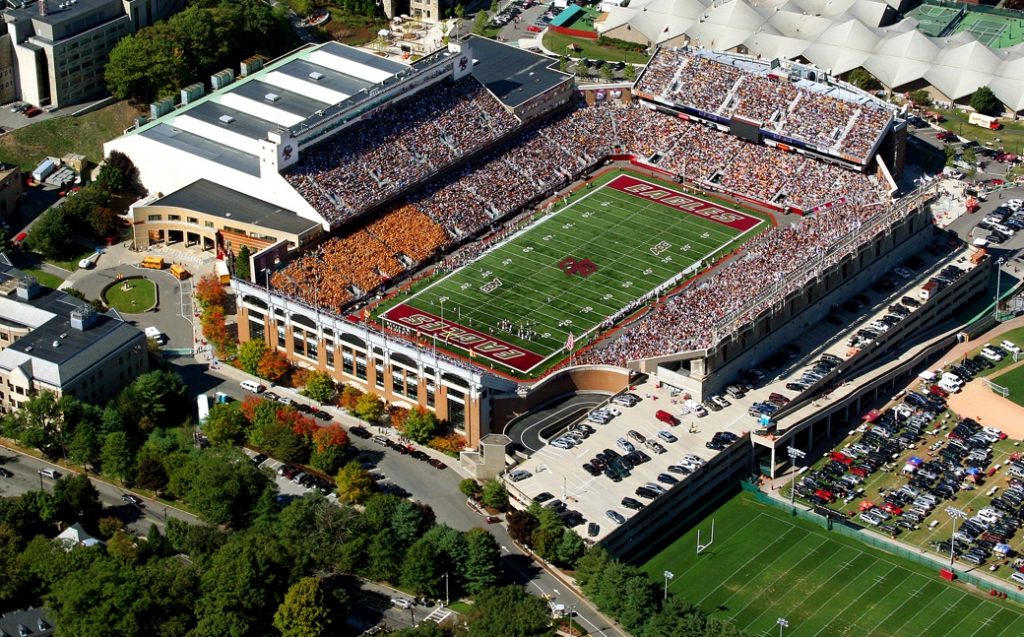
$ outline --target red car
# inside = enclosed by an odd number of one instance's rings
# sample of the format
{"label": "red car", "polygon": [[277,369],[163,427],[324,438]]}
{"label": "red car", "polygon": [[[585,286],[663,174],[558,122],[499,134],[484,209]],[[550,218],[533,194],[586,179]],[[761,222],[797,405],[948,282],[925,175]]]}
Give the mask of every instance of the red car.
{"label": "red car", "polygon": [[836,499],[835,495],[831,491],[820,489],[815,492],[815,495],[830,503],[835,501]]}
{"label": "red car", "polygon": [[42,110],[34,106],[28,108],[24,113],[26,117],[31,118],[35,117],[41,114]]}
{"label": "red car", "polygon": [[675,426],[679,424],[679,420],[674,416],[666,411],[662,410],[658,410],[655,415],[658,420],[667,424],[671,426]]}
{"label": "red car", "polygon": [[903,511],[901,508],[891,503],[887,503],[883,504],[881,508],[886,511],[894,515],[901,515]]}
{"label": "red car", "polygon": [[934,384],[928,387],[928,391],[932,394],[942,398],[948,398],[949,393],[936,385]]}
{"label": "red car", "polygon": [[866,478],[868,474],[867,470],[862,467],[852,467],[850,470],[851,473],[857,476],[862,478]]}
{"label": "red car", "polygon": [[949,131],[942,131],[936,135],[936,138],[941,141],[947,141],[956,139],[956,135]]}

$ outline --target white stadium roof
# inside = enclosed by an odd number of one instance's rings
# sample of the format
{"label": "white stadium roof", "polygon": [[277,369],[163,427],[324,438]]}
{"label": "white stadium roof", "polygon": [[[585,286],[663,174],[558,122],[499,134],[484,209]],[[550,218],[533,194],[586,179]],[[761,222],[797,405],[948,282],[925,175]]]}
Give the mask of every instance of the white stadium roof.
{"label": "white stadium roof", "polygon": [[930,38],[916,29],[917,22],[910,17],[888,27],[880,26],[900,3],[867,0],[634,0],[626,7],[614,7],[597,24],[602,33],[628,26],[656,45],[684,38],[696,46],[726,51],[745,46],[746,52],[764,59],[801,57],[836,76],[863,66],[890,89],[918,81],[925,81],[954,101],[969,95],[981,86],[987,86],[1012,111],[1024,110],[1024,44],[996,51],[981,44],[973,35],[963,32],[947,38]]}

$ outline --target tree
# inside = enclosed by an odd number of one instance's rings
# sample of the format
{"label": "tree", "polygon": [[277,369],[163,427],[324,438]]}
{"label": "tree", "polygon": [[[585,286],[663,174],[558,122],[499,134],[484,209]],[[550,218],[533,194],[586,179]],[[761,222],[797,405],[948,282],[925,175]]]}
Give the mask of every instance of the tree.
{"label": "tree", "polygon": [[374,423],[379,422],[384,413],[384,402],[376,393],[370,392],[360,396],[357,400],[354,409],[354,414],[358,417],[369,422]]}
{"label": "tree", "polygon": [[597,583],[601,580],[604,571],[612,561],[605,549],[599,545],[594,545],[577,561],[574,575],[577,583],[587,596],[593,598]]}
{"label": "tree", "polygon": [[127,434],[123,431],[108,434],[105,439],[101,454],[102,469],[105,474],[119,479],[123,485],[133,477],[136,469],[135,460],[135,451]]}
{"label": "tree", "polygon": [[80,474],[62,477],[54,484],[53,494],[58,510],[58,517],[67,522],[72,522],[78,520],[90,520],[100,513],[102,509],[98,491],[87,476]]}
{"label": "tree", "polygon": [[414,543],[405,554],[401,569],[401,582],[403,587],[407,588],[420,595],[437,596],[440,592],[440,579],[442,574],[439,570],[439,550],[430,538],[424,537]]}
{"label": "tree", "polygon": [[562,73],[567,72],[570,62],[568,56],[564,54],[559,56],[559,69]]}
{"label": "tree", "polygon": [[469,499],[476,500],[480,497],[481,487],[479,483],[474,479],[470,478],[462,479],[458,486],[459,490]]}
{"label": "tree", "polygon": [[601,67],[599,72],[601,77],[604,81],[609,82],[613,79],[614,75],[614,71],[612,67],[609,63],[604,63]]}
{"label": "tree", "polygon": [[291,368],[291,364],[286,357],[275,348],[266,350],[261,358],[257,371],[257,375],[272,382],[276,382],[286,375]]}
{"label": "tree", "polygon": [[97,177],[97,184],[106,191],[113,193],[118,193],[122,191],[135,191],[138,186],[138,170],[129,157],[120,151],[114,150],[106,157]]}
{"label": "tree", "polygon": [[475,595],[494,586],[500,578],[501,572],[501,554],[500,547],[492,534],[476,526],[466,533],[466,538],[468,554],[465,567],[465,587],[468,592]]}
{"label": "tree", "polygon": [[103,444],[98,424],[90,422],[81,422],[75,428],[71,436],[71,440],[68,446],[68,456],[71,461],[82,466],[93,465],[99,462]]}
{"label": "tree", "polygon": [[1002,111],[1002,105],[998,98],[996,97],[988,86],[980,86],[972,95],[970,99],[970,105],[977,112],[988,115],[996,115]]}
{"label": "tree", "polygon": [[404,421],[403,430],[404,435],[410,439],[418,443],[423,444],[429,441],[436,435],[438,428],[438,422],[435,414],[421,406],[418,406],[409,412]]}
{"label": "tree", "polygon": [[683,601],[674,595],[670,595],[662,605],[660,610],[649,618],[645,624],[643,633],[644,637],[677,637],[681,635],[700,635],[705,634],[706,624],[706,616],[699,608],[688,602]]}
{"label": "tree", "polygon": [[552,635],[551,619],[547,608],[542,600],[527,593],[521,586],[503,586],[485,590],[476,596],[474,605],[468,614],[468,637],[505,637],[512,635],[519,637],[536,637]]}
{"label": "tree", "polygon": [[320,451],[334,447],[344,447],[349,443],[348,434],[339,424],[333,423],[325,427],[317,428],[314,432],[312,436],[315,451]]}
{"label": "tree", "polygon": [[236,277],[240,279],[249,280],[251,275],[250,260],[251,253],[248,247],[243,245],[235,257],[234,262],[234,273]]}
{"label": "tree", "polygon": [[238,350],[238,359],[241,366],[242,370],[251,375],[258,375],[260,365],[267,348],[265,342],[261,340],[249,340],[239,345]]}
{"label": "tree", "polygon": [[372,492],[374,483],[368,472],[357,462],[353,461],[343,466],[335,478],[339,500],[351,503],[361,503],[367,499]]}
{"label": "tree", "polygon": [[865,91],[878,91],[881,87],[880,82],[870,73],[862,67],[858,67],[849,72],[847,79],[849,83]]}
{"label": "tree", "polygon": [[33,225],[27,241],[31,248],[48,258],[62,258],[70,254],[74,247],[77,237],[76,224],[63,206],[53,208],[45,211]]}
{"label": "tree", "polygon": [[338,402],[341,407],[351,411],[354,411],[359,398],[363,395],[363,392],[355,387],[347,384],[342,387]]}
{"label": "tree", "polygon": [[653,609],[657,608],[657,598],[653,582],[644,573],[639,573],[627,579],[625,588],[620,593],[622,601],[621,608],[618,614],[618,618],[630,632],[635,633],[640,631]]}
{"label": "tree", "polygon": [[332,446],[321,450],[315,450],[310,456],[310,465],[319,471],[328,475],[333,475],[343,466],[348,449],[344,446]]}
{"label": "tree", "polygon": [[529,545],[531,541],[534,530],[538,528],[539,524],[536,518],[528,512],[515,509],[507,513],[506,520],[508,524],[509,533],[513,540],[522,545]]}
{"label": "tree", "polygon": [[223,306],[226,296],[224,288],[219,279],[216,275],[210,274],[202,277],[196,282],[195,291],[195,297],[202,308],[215,305]]}
{"label": "tree", "polygon": [[328,373],[320,371],[313,371],[307,374],[304,394],[313,400],[322,403],[329,403],[333,398],[336,392],[334,380]]}
{"label": "tree", "polygon": [[919,89],[918,90],[910,91],[908,95],[909,100],[915,105],[922,108],[930,106],[932,102],[930,95],[925,89]]}
{"label": "tree", "polygon": [[158,492],[162,490],[168,484],[168,475],[163,465],[159,460],[151,458],[147,458],[140,461],[136,477],[136,483],[140,488],[152,490]]}
{"label": "tree", "polygon": [[313,577],[304,577],[290,587],[274,615],[273,624],[284,637],[323,637],[332,633],[331,628],[333,621],[321,580]]}
{"label": "tree", "polygon": [[233,445],[240,443],[244,438],[249,424],[237,405],[221,403],[213,406],[209,411],[209,415],[203,426],[203,431],[208,437],[212,444],[218,445],[222,444]]}
{"label": "tree", "polygon": [[245,526],[254,516],[258,504],[265,492],[273,491],[273,484],[241,451],[230,447],[207,449],[189,461],[186,499],[193,508],[205,521],[215,524],[225,524],[238,528]]}
{"label": "tree", "polygon": [[975,149],[972,147],[967,147],[963,152],[963,161],[973,167],[977,167],[977,155]]}
{"label": "tree", "polygon": [[574,566],[579,559],[584,553],[586,548],[582,538],[574,531],[566,527],[563,531],[561,539],[555,549],[556,561],[570,568]]}
{"label": "tree", "polygon": [[946,157],[945,166],[952,166],[955,164],[957,157],[957,148],[952,145],[946,145],[944,148],[944,152]]}
{"label": "tree", "polygon": [[509,498],[508,493],[503,483],[498,480],[490,480],[484,483],[482,491],[482,502],[487,506],[502,511],[508,506]]}
{"label": "tree", "polygon": [[[140,376],[133,381],[131,388],[136,400],[140,401],[143,420],[148,419],[152,426],[161,427],[167,427],[177,425],[180,417],[180,407],[186,398],[187,390],[181,377],[174,371],[156,370]],[[142,427],[143,431],[148,431],[146,427]]]}
{"label": "tree", "polygon": [[632,83],[636,78],[636,70],[634,66],[630,63],[626,63],[623,72],[624,78]]}

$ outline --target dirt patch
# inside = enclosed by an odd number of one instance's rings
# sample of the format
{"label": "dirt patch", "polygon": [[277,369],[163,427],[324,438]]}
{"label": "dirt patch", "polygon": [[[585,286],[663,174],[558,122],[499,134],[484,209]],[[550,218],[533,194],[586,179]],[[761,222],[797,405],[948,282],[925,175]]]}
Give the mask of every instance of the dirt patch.
{"label": "dirt patch", "polygon": [[962,392],[949,396],[948,407],[961,417],[971,417],[983,425],[995,427],[1003,431],[1011,438],[1017,440],[1024,440],[1024,408],[993,392],[979,378],[967,383]]}
{"label": "dirt patch", "polygon": [[379,29],[383,27],[384,22],[376,23],[358,18],[350,20],[333,15],[331,20],[322,27],[331,39],[350,45],[361,45],[376,39]]}

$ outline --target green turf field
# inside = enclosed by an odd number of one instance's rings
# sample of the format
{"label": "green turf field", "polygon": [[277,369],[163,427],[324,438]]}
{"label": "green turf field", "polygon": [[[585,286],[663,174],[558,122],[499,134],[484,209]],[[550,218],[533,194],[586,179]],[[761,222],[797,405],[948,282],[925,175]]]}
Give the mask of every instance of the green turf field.
{"label": "green turf field", "polygon": [[[642,302],[658,290],[667,290],[699,272],[716,255],[732,249],[767,226],[764,219],[684,194],[650,178],[642,178],[641,187],[649,190],[648,196],[617,189],[635,182],[640,177],[623,171],[559,210],[503,242],[476,260],[425,288],[385,313],[385,319],[397,324],[414,309],[438,318],[437,326],[469,330],[483,336],[522,349],[525,355],[518,361],[489,356],[486,350],[466,348],[476,354],[525,372],[564,350],[571,332],[578,347],[581,338],[600,329],[601,323]],[[683,211],[680,206],[701,207],[703,212]],[[447,345],[460,345],[459,337],[451,337]],[[438,334],[427,329],[424,334]]]}
{"label": "green turf field", "polygon": [[[1011,637],[1019,635],[1024,616],[1013,603],[992,600],[959,584],[949,584],[939,579],[935,571],[908,562],[790,516],[783,511],[756,502],[751,496],[741,493],[711,514],[715,521],[715,542],[700,556],[695,556],[696,529],[690,531],[642,567],[655,581],[662,582],[665,569],[675,573],[669,590],[713,615],[732,620],[737,628],[753,637],[779,634],[778,617],[789,621],[784,637],[848,637],[903,636]],[[706,541],[711,522],[705,519],[700,525],[702,541]]]}

